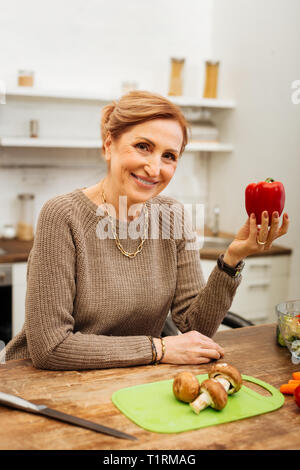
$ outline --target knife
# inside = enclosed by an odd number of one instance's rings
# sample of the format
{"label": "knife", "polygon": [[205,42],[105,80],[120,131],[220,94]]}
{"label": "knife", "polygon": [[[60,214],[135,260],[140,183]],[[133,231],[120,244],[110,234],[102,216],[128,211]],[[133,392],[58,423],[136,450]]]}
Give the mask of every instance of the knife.
{"label": "knife", "polygon": [[133,440],[138,440],[135,436],[130,435],[118,430],[108,427],[74,416],[70,415],[54,409],[49,408],[44,405],[39,405],[25,400],[17,396],[10,394],[0,392],[0,404],[32,413],[38,414],[65,422],[82,427],[98,432],[114,436],[115,437],[128,439]]}

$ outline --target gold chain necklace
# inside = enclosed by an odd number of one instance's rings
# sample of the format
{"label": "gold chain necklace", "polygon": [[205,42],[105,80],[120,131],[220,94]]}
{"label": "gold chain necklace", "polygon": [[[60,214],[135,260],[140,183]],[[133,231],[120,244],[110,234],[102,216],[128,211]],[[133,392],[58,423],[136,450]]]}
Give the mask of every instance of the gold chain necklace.
{"label": "gold chain necklace", "polygon": [[[125,251],[120,242],[120,240],[116,232],[116,230],[114,226],[113,219],[106,209],[105,211],[109,218],[111,223],[113,234],[116,244],[118,248],[121,252],[124,255],[130,258],[132,258],[136,256],[142,250],[144,242],[145,242],[147,233],[148,231],[148,209],[144,202],[145,214],[145,220],[144,235],[136,251],[137,252],[132,253]],[[102,199],[104,204],[106,204],[106,200],[103,188],[102,191]]]}

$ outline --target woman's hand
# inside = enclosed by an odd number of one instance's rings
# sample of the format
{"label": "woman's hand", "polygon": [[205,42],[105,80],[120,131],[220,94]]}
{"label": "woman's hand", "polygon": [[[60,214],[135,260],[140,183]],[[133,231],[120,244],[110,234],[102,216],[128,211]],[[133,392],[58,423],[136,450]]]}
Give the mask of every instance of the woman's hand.
{"label": "woman's hand", "polygon": [[289,222],[288,214],[284,212],[282,225],[279,227],[280,218],[279,217],[278,212],[273,212],[270,228],[268,226],[269,219],[267,210],[262,213],[262,222],[260,227],[256,225],[256,218],[254,214],[251,215],[243,226],[239,231],[232,242],[227,249],[224,255],[224,262],[232,266],[236,266],[238,262],[247,257],[248,255],[269,250],[271,247],[274,240],[287,233]]}
{"label": "woman's hand", "polygon": [[[214,359],[219,359],[224,356],[224,349],[216,343],[210,338],[194,330],[175,336],[168,336],[164,337],[166,348],[164,357],[161,363],[182,364],[198,364],[207,363]],[[154,337],[154,341],[157,349],[158,357],[159,359],[161,356],[161,341]]]}

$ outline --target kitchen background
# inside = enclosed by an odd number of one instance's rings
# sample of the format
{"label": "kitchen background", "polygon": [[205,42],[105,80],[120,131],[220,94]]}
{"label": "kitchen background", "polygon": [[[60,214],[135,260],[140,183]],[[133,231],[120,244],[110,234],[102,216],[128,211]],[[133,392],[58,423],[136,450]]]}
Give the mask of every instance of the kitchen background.
{"label": "kitchen background", "polygon": [[[53,196],[96,183],[105,173],[106,168],[97,142],[100,137],[100,109],[109,100],[119,97],[129,84],[168,96],[171,70],[171,57],[184,58],[182,102],[184,113],[199,119],[204,109],[202,100],[205,81],[205,60],[220,61],[218,79],[217,104],[213,107],[205,107],[206,117],[217,128],[219,145],[212,146],[200,144],[187,149],[170,184],[164,192],[185,203],[203,203],[205,207],[205,222],[210,228],[213,223],[213,208],[219,206],[219,225],[222,232],[235,233],[245,221],[244,190],[248,183],[261,181],[268,177],[282,181],[286,189],[286,209],[291,220],[289,233],[278,242],[289,249],[280,256],[252,258],[252,270],[244,273],[245,284],[259,304],[252,303],[248,293],[241,290],[234,306],[236,313],[244,314],[257,323],[275,321],[274,307],[276,302],[299,297],[300,257],[298,204],[300,200],[299,174],[300,124],[300,105],[293,100],[292,84],[300,79],[299,30],[300,2],[296,0],[177,0],[72,0],[46,2],[11,0],[7,2],[0,0],[0,48],[1,52],[0,79],[6,88],[6,104],[0,104],[0,232],[4,234],[4,224],[17,224],[19,216],[18,193],[34,193],[34,227],[43,203]],[[15,318],[14,335],[23,324],[23,308],[26,285],[26,262],[14,263],[13,279],[15,283],[14,302]],[[34,70],[34,87],[18,87],[18,70]],[[39,121],[39,137],[44,142],[29,138],[29,121],[34,119]],[[206,276],[216,261],[203,259]],[[247,275],[255,282],[247,286]],[[265,282],[269,275],[271,284]]]}

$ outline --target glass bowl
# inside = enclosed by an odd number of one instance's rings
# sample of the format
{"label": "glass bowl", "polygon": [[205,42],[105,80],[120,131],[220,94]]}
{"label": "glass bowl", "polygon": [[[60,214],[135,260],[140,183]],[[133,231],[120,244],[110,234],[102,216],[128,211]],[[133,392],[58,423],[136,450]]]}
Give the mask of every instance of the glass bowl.
{"label": "glass bowl", "polygon": [[288,348],[291,353],[292,364],[300,364],[300,299],[298,299],[279,303],[281,304],[276,305],[275,309],[278,319],[278,324],[280,332],[285,344]]}

